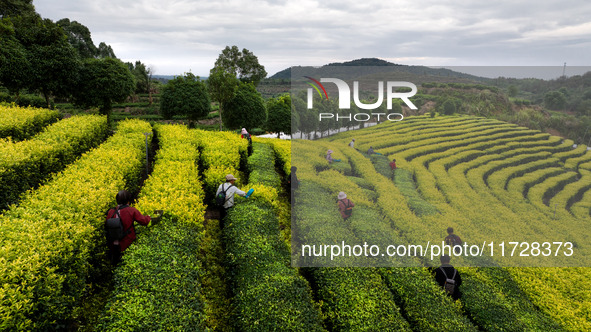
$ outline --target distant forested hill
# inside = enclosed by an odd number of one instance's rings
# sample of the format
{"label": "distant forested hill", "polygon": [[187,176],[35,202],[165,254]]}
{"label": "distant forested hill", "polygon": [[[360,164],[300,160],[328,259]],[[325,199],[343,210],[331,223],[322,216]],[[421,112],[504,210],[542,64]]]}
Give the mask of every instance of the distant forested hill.
{"label": "distant forested hill", "polygon": [[[302,66],[296,66],[285,69],[268,78],[271,79],[291,79],[291,68],[296,69],[301,72],[304,71],[322,71],[323,68],[334,72],[335,67],[381,67],[373,69],[377,72],[395,72],[409,76],[428,76],[465,79],[475,81],[483,81],[487,79],[442,68],[432,68],[424,66],[412,66],[396,64],[377,58],[364,58],[340,63],[331,63],[322,67]],[[355,76],[351,69],[346,69],[350,76]],[[364,75],[368,73],[367,70],[363,70]]]}

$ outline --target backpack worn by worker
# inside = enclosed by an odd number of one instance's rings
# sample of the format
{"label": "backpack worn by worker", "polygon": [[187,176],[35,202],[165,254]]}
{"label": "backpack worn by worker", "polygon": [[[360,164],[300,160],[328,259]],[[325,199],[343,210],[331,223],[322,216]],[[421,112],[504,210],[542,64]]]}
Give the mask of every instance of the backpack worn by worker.
{"label": "backpack worn by worker", "polygon": [[219,207],[223,207],[227,200],[226,195],[227,190],[228,190],[234,185],[231,185],[225,189],[224,188],[222,184],[222,190],[216,195],[215,200],[216,198],[216,203]]}
{"label": "backpack worn by worker", "polygon": [[124,228],[119,212],[120,208],[117,207],[112,217],[107,219],[105,223],[106,235],[107,242],[110,243],[121,240],[131,232],[133,225],[127,229]]}
{"label": "backpack worn by worker", "polygon": [[[350,203],[351,203],[351,201],[347,199],[347,202],[345,206],[346,206],[344,212],[345,216],[350,217],[352,213],[352,207]],[[345,202],[343,199],[343,204],[345,204]]]}
{"label": "backpack worn by worker", "polygon": [[461,239],[458,235],[453,234],[446,236],[446,240],[447,244],[453,247],[458,246],[462,246],[463,244],[462,240]]}
{"label": "backpack worn by worker", "polygon": [[440,267],[440,268],[444,275],[446,279],[444,285],[444,289],[448,295],[453,295],[455,291],[455,280],[456,272],[457,272],[454,268],[454,273],[451,279],[449,278],[442,267]]}

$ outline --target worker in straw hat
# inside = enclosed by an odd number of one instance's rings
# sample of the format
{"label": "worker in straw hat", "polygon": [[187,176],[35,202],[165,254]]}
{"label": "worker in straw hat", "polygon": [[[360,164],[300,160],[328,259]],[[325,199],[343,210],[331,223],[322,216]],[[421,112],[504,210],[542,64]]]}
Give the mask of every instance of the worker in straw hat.
{"label": "worker in straw hat", "polygon": [[333,161],[338,162],[342,161],[340,160],[342,159],[333,159],[332,156],[333,151],[329,149],[327,152],[326,158],[329,164],[333,162]]}
{"label": "worker in straw hat", "polygon": [[241,131],[241,138],[244,138],[248,140],[248,155],[251,155],[252,153],[252,138],[250,133],[244,128],[242,128]]}
{"label": "worker in straw hat", "polygon": [[248,197],[252,192],[252,188],[248,193],[241,190],[235,186],[236,178],[231,174],[227,174],[225,178],[227,182],[220,184],[216,192],[216,202],[220,210],[220,221],[223,221],[228,212],[228,210],[234,206],[234,195],[237,194],[244,197]]}
{"label": "worker in straw hat", "polygon": [[332,155],[333,151],[329,149],[327,152],[326,158],[330,165],[331,162],[332,163],[333,160]]}
{"label": "worker in straw hat", "polygon": [[351,200],[347,198],[347,195],[343,192],[339,192],[338,197],[338,205],[339,211],[344,220],[346,220],[351,216],[352,212],[352,208],[355,206]]}

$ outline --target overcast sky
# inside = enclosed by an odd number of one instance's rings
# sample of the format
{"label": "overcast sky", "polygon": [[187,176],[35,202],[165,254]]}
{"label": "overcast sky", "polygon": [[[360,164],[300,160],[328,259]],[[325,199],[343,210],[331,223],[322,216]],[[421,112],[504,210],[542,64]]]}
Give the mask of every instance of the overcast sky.
{"label": "overcast sky", "polygon": [[246,48],[255,54],[270,76],[281,70],[294,65],[319,65],[362,58],[375,57],[400,64],[442,66],[482,66],[486,65],[521,66],[537,65],[542,66],[590,66],[591,34],[591,2],[580,0],[547,1],[543,0],[501,0],[493,1],[471,0],[429,0],[425,1],[409,0],[390,1],[378,0],[306,0],[296,1],[274,0],[221,0],[217,1],[187,0],[33,0],[37,11],[43,17],[56,21],[62,18],[78,21],[90,29],[94,43],[104,42],[112,46],[117,57],[125,61],[139,60],[153,68],[156,75],[175,75],[189,72],[206,77],[221,51],[227,45]]}

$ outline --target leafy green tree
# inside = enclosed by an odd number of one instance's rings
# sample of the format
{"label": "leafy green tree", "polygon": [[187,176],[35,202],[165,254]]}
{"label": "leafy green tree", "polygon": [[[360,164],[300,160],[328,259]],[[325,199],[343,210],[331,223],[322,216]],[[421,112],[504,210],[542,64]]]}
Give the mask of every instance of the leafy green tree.
{"label": "leafy green tree", "polygon": [[135,61],[135,65],[131,63],[127,63],[130,70],[134,76],[136,81],[136,86],[135,93],[149,93],[151,89],[151,69],[146,67],[147,66],[140,61]]}
{"label": "leafy green tree", "polygon": [[16,39],[13,25],[11,21],[3,18],[0,22],[0,46],[0,84],[7,88],[11,94],[16,94],[18,99],[18,94],[20,90],[28,86],[31,73],[29,59],[28,61],[27,51],[20,42]]}
{"label": "leafy green tree", "polygon": [[263,100],[261,95],[251,83],[245,83],[241,82],[237,88],[232,99],[227,102],[223,110],[223,114],[224,126],[230,129],[249,128],[259,128],[263,127],[266,121],[266,112]]}
{"label": "leafy green tree", "polygon": [[[377,122],[377,114],[381,114],[379,116],[379,120],[383,122],[386,118],[386,116],[388,113],[387,107],[387,103],[386,102],[382,102],[376,109],[370,111],[372,115],[376,120]],[[375,102],[373,99],[372,102]]]}
{"label": "leafy green tree", "polygon": [[110,45],[108,45],[103,42],[101,42],[98,47],[98,58],[105,58],[109,57],[112,58],[116,58],[116,57],[113,50]]}
{"label": "leafy green tree", "polygon": [[291,104],[291,99],[290,95],[286,94],[275,98],[271,98],[267,103],[267,119],[266,130],[272,132],[276,132],[279,139],[280,133],[291,134],[292,127]]}
{"label": "leafy green tree", "polygon": [[290,107],[291,127],[290,132],[291,134],[295,133],[299,131],[301,126],[300,114],[301,113],[297,112],[295,102],[292,102],[291,106]]}
{"label": "leafy green tree", "polygon": [[[308,109],[306,101],[306,95],[305,91],[302,91],[297,95],[292,96],[293,105],[292,114],[297,112],[297,122],[292,122],[292,133],[299,131],[301,131],[302,135],[312,133],[318,129],[318,113],[313,109]],[[316,97],[316,100],[314,100],[314,105],[320,102],[320,98]]]}
{"label": "leafy green tree", "polygon": [[100,43],[98,48],[94,43],[92,39],[90,30],[82,24],[76,21],[70,21],[67,17],[56,22],[64,31],[68,39],[68,42],[75,48],[82,59],[91,58],[103,58],[107,57],[116,58],[116,57],[111,47],[103,42]]}
{"label": "leafy green tree", "polygon": [[[397,114],[402,114],[403,112],[402,107],[400,102],[396,101],[392,103],[392,109],[386,111],[388,112],[385,112],[389,115],[390,114],[399,113]],[[386,116],[385,118],[387,118]]]}
{"label": "leafy green tree", "polygon": [[80,61],[75,49],[69,44],[63,30],[59,26],[49,19],[42,19],[37,16],[21,16],[11,19],[14,24],[16,38],[26,50],[31,73],[29,82],[31,89],[40,91],[45,97],[48,107],[50,96],[68,97],[72,90],[77,79],[78,68],[80,67]]}
{"label": "leafy green tree", "polygon": [[211,98],[219,103],[220,127],[220,131],[222,130],[223,120],[222,114],[224,113],[225,106],[234,96],[234,94],[238,86],[239,82],[235,75],[232,73],[227,72],[220,67],[214,67],[210,72],[207,82],[208,90]]}
{"label": "leafy green tree", "polygon": [[552,110],[557,110],[564,109],[565,106],[567,101],[565,96],[562,92],[558,91],[550,91],[544,95],[544,102],[546,107]]}
{"label": "leafy green tree", "polygon": [[451,98],[447,98],[437,107],[439,111],[443,114],[447,115],[451,115],[459,111],[462,105],[462,101],[458,98],[454,97],[449,97]]}
{"label": "leafy green tree", "polygon": [[206,85],[196,76],[191,73],[187,73],[183,76],[179,76],[170,81],[163,87],[161,92],[160,109],[163,116],[168,119],[175,115],[184,115],[188,116],[190,120],[196,120],[210,113],[211,105]]}
{"label": "leafy green tree", "polygon": [[319,113],[330,113],[335,114],[335,116],[332,118],[327,119],[327,118],[318,121],[318,129],[322,138],[325,132],[329,134],[331,129],[334,129],[338,127],[338,124],[336,120],[336,115],[339,112],[338,103],[337,99],[319,99],[318,101],[314,99],[314,110],[316,110],[316,116],[317,118]]}
{"label": "leafy green tree", "polygon": [[73,95],[75,104],[85,107],[100,107],[100,114],[106,114],[110,122],[112,110],[112,104],[115,102],[121,102],[134,92],[135,84],[134,78],[126,65],[118,59],[110,58],[105,58],[101,59],[86,59],[81,67],[79,76],[78,87]]}
{"label": "leafy green tree", "polygon": [[29,60],[32,66],[33,75],[32,87],[40,90],[45,98],[48,105],[50,105],[50,96],[66,97],[70,95],[76,81],[78,69],[80,65],[80,60],[76,57],[74,49],[66,42],[59,42],[46,46],[39,45],[32,48],[30,53],[31,57]]}
{"label": "leafy green tree", "polygon": [[580,115],[586,116],[584,115],[590,116],[591,114],[591,100],[589,99],[585,99],[587,100],[582,100],[576,105],[575,106],[575,111]]}
{"label": "leafy green tree", "polygon": [[333,129],[337,129],[340,131],[341,128],[347,128],[349,131],[351,127],[356,125],[357,123],[354,118],[357,113],[360,113],[360,110],[354,102],[350,102],[350,109],[338,109],[339,116],[340,116],[339,120],[336,124],[336,127]]}
{"label": "leafy green tree", "polygon": [[442,109],[442,113],[446,115],[451,115],[455,113],[457,111],[455,103],[450,99],[446,99],[443,103],[441,107]]}
{"label": "leafy green tree", "polygon": [[25,15],[37,15],[34,7],[31,0],[0,0],[0,16],[5,17],[9,16],[13,17]]}
{"label": "leafy green tree", "polygon": [[216,60],[214,67],[210,71],[208,82],[209,91],[212,99],[220,104],[220,130],[222,130],[222,124],[226,123],[223,118],[225,104],[233,97],[239,82],[252,83],[255,87],[267,74],[263,66],[258,63],[258,58],[251,52],[244,48],[241,53],[236,46],[226,47]]}
{"label": "leafy green tree", "polygon": [[519,91],[517,86],[512,84],[508,88],[508,93],[509,97],[516,97]]}
{"label": "leafy green tree", "polygon": [[241,52],[236,45],[231,47],[227,46],[226,47],[219,56],[215,63],[214,68],[221,68],[228,73],[232,73],[241,81],[247,83],[251,83],[256,87],[261,80],[266,77],[267,73],[262,65],[259,64],[258,59],[254,54],[245,48]]}
{"label": "leafy green tree", "polygon": [[135,70],[136,80],[138,85],[137,89],[141,92],[148,93],[149,97],[149,105],[152,105],[153,101],[152,94],[154,86],[154,82],[152,80],[153,68],[148,67],[139,61],[136,61]]}
{"label": "leafy green tree", "polygon": [[90,30],[85,26],[81,24],[76,21],[70,21],[67,17],[56,22],[64,31],[68,39],[68,41],[77,51],[81,58],[92,58],[97,57],[98,53],[98,49],[94,44],[92,40]]}

